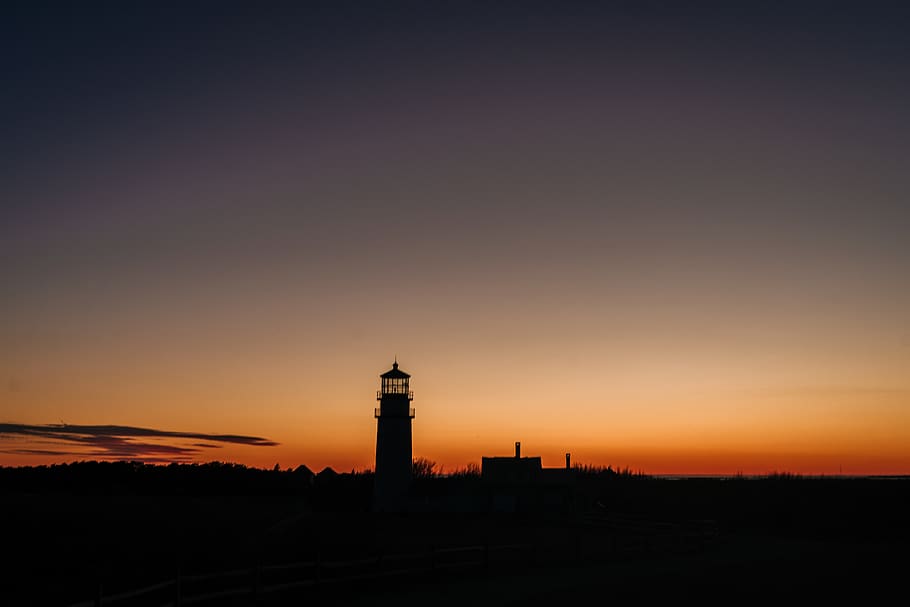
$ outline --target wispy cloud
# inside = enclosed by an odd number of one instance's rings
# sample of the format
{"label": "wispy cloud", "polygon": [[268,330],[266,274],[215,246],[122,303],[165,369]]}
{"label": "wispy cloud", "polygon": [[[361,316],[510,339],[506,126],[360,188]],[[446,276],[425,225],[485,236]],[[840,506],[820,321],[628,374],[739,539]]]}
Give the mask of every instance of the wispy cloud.
{"label": "wispy cloud", "polygon": [[276,442],[260,437],[240,435],[173,431],[114,425],[70,425],[64,424],[32,425],[12,423],[0,423],[0,453],[23,455],[66,456],[104,460],[133,460],[157,463],[193,461],[206,450],[220,448],[224,444],[234,444],[263,447],[276,446]]}

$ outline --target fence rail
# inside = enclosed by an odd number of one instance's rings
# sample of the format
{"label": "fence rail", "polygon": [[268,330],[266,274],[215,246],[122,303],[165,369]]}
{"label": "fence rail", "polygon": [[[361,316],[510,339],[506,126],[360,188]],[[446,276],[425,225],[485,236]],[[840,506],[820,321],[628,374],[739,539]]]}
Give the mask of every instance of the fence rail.
{"label": "fence rail", "polygon": [[[342,560],[315,560],[261,565],[215,572],[185,575],[178,571],[173,578],[127,591],[105,595],[100,584],[95,598],[74,603],[67,607],[87,607],[143,605],[174,607],[209,603],[221,599],[244,596],[255,597],[288,590],[435,571],[466,569],[489,570],[510,565],[524,566],[545,561],[550,563],[601,560],[606,556],[640,552],[678,552],[700,547],[717,535],[716,527],[711,521],[699,521],[686,524],[592,518],[560,540],[497,544],[435,547],[419,552],[394,553]],[[266,579],[282,572],[287,579]],[[193,589],[192,586],[209,583],[209,587]]]}

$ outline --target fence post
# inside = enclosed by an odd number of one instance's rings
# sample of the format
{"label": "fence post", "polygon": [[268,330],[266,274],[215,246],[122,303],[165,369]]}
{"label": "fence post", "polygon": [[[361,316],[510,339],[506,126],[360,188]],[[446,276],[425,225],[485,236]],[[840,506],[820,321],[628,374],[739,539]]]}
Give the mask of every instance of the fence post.
{"label": "fence post", "polygon": [[181,607],[182,603],[181,588],[181,574],[179,565],[176,570],[174,586],[175,589],[174,602],[175,607]]}
{"label": "fence post", "polygon": [[320,585],[322,572],[322,557],[321,548],[317,548],[316,558],[315,573],[315,581],[314,585],[318,587]]}
{"label": "fence post", "polygon": [[483,564],[486,571],[489,572],[490,570],[490,545],[488,540],[484,545],[484,552],[483,556],[484,562]]}
{"label": "fence post", "polygon": [[98,582],[96,591],[95,606],[98,607],[102,607],[103,601],[103,584],[102,579],[99,575]]}
{"label": "fence post", "polygon": [[254,599],[258,599],[260,593],[261,575],[261,567],[258,559],[251,572],[252,576],[252,594]]}

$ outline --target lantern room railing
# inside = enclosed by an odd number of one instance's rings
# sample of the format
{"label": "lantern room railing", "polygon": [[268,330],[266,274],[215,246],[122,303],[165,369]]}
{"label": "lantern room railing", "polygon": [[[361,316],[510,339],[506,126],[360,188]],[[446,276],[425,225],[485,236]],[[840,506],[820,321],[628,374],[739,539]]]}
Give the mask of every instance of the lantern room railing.
{"label": "lantern room railing", "polygon": [[402,396],[407,395],[408,400],[413,400],[414,396],[414,391],[385,391],[381,390],[377,390],[377,394],[376,399],[381,400],[383,396]]}
{"label": "lantern room railing", "polygon": [[[377,406],[374,410],[374,417],[378,418],[381,417],[405,417],[402,415],[393,414],[386,412],[388,413],[383,413],[382,408]],[[408,409],[408,413],[407,417],[411,418],[415,418],[415,408],[412,407]]]}

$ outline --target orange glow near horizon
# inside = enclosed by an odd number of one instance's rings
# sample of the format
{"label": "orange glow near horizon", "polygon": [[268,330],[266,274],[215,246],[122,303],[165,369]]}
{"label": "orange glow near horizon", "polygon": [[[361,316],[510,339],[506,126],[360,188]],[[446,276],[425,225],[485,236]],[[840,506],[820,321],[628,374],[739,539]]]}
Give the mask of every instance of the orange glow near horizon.
{"label": "orange glow near horizon", "polygon": [[[779,471],[813,474],[905,474],[910,472],[910,389],[907,346],[887,329],[894,316],[856,322],[840,314],[808,316],[799,311],[763,314],[775,302],[716,295],[668,311],[642,308],[639,301],[611,301],[609,318],[602,315],[598,297],[568,314],[553,314],[564,301],[539,297],[511,315],[491,300],[492,313],[464,307],[459,299],[432,310],[392,299],[357,308],[349,302],[313,302],[289,292],[287,298],[226,300],[212,315],[186,301],[137,300],[117,314],[71,322],[32,320],[9,332],[0,360],[11,376],[3,396],[2,423],[114,424],[170,430],[259,436],[280,443],[274,447],[223,445],[196,457],[261,466],[361,469],[373,466],[376,425],[372,415],[379,378],[396,350],[415,391],[414,452],[452,470],[489,455],[508,454],[519,439],[528,455],[541,455],[546,466],[562,466],[564,452],[572,452],[574,462],[662,474],[758,474]],[[78,459],[67,455],[9,453],[22,443],[4,440],[1,465],[21,465]],[[138,326],[130,311],[146,320]]]}
{"label": "orange glow near horizon", "polygon": [[[401,366],[411,373],[417,413],[413,428],[415,457],[428,457],[448,472],[479,461],[482,455],[510,455],[514,441],[521,440],[525,455],[541,455],[545,466],[563,466],[565,452],[572,452],[573,463],[629,469],[650,474],[763,474],[779,471],[807,474],[906,474],[910,467],[910,410],[907,389],[810,388],[736,389],[736,374],[730,373],[715,385],[698,384],[639,387],[633,366],[623,367],[624,380],[604,374],[603,385],[581,362],[565,367],[547,360],[500,362],[497,374],[480,372],[497,366],[477,356],[460,365],[451,357],[437,369]],[[258,467],[294,467],[303,464],[317,471],[327,465],[341,471],[372,468],[375,445],[375,422],[371,412],[378,379],[365,373],[352,377],[331,358],[312,362],[289,390],[277,377],[225,376],[211,383],[175,381],[155,387],[153,380],[133,376],[128,384],[134,391],[109,383],[107,399],[131,404],[119,413],[100,406],[93,415],[67,416],[65,424],[88,424],[115,416],[118,424],[220,434],[254,434],[280,443],[275,447],[224,445],[194,457],[194,461],[232,461]],[[68,387],[66,402],[75,411],[90,411],[104,395],[84,372],[81,381],[60,382]],[[27,391],[34,399],[26,406],[34,423],[42,423],[54,414],[48,405],[60,398],[50,382]],[[69,456],[4,454],[2,465],[25,465],[86,459]],[[538,381],[523,384],[512,374],[526,373]],[[291,369],[269,366],[268,374],[291,373]],[[24,388],[15,400],[25,410]],[[256,406],[256,395],[268,405]]]}

